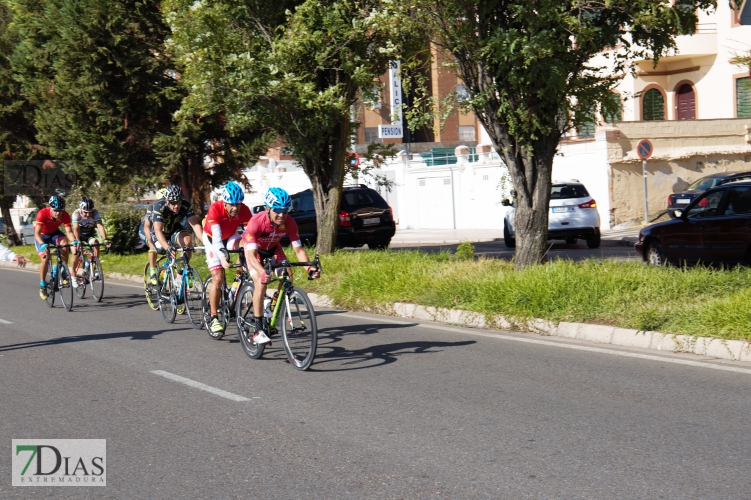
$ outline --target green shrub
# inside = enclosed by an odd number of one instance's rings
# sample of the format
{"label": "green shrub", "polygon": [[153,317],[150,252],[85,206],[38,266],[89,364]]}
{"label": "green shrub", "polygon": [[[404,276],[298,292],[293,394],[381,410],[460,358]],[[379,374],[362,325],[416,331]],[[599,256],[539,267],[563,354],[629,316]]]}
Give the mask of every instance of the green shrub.
{"label": "green shrub", "polygon": [[145,212],[145,209],[137,208],[133,205],[127,204],[113,204],[105,207],[100,211],[107,234],[108,238],[112,243],[112,251],[123,254],[133,252],[133,249],[139,240],[138,231],[141,219]]}
{"label": "green shrub", "polygon": [[473,260],[475,257],[475,250],[471,242],[467,241],[462,243],[458,246],[456,251],[454,257],[459,260]]}

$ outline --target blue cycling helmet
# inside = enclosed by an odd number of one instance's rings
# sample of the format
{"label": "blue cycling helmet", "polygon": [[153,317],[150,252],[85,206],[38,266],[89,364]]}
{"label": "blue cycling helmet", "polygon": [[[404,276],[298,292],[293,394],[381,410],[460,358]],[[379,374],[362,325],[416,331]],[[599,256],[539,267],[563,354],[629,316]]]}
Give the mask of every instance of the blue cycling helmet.
{"label": "blue cycling helmet", "polygon": [[48,203],[51,208],[58,210],[64,210],[65,208],[65,201],[63,197],[55,195],[51,196]]}
{"label": "blue cycling helmet", "polygon": [[288,210],[291,205],[291,200],[287,192],[283,188],[271,187],[266,193],[264,199],[265,205],[275,211],[278,209]]}
{"label": "blue cycling helmet", "polygon": [[233,182],[228,182],[223,189],[222,198],[223,201],[229,204],[237,204],[241,203],[244,199],[244,194],[243,190],[237,183]]}

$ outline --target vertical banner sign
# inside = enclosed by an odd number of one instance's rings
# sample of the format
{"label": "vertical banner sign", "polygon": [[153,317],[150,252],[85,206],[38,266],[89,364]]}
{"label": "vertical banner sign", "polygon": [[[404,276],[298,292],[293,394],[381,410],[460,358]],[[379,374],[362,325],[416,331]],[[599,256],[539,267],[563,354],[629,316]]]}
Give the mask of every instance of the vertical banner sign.
{"label": "vertical banner sign", "polygon": [[391,125],[385,125],[383,124],[379,125],[379,138],[403,138],[402,113],[402,89],[400,75],[400,61],[391,61],[389,65],[389,81],[390,95],[391,117]]}

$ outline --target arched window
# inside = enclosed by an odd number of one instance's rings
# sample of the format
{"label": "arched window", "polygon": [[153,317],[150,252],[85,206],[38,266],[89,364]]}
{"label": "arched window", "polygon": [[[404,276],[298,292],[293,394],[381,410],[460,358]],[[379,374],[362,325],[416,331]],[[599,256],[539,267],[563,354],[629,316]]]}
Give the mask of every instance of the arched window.
{"label": "arched window", "polygon": [[751,79],[747,77],[736,79],[736,114],[738,118],[747,118],[751,117]]}
{"label": "arched window", "polygon": [[613,92],[611,95],[612,100],[608,102],[608,106],[613,106],[615,109],[607,110],[604,106],[602,112],[604,121],[608,123],[614,123],[622,121],[623,111],[623,105],[619,95]]}
{"label": "arched window", "polygon": [[581,139],[588,138],[593,138],[595,134],[595,128],[596,124],[595,115],[595,108],[593,107],[586,112],[584,121],[577,126],[577,137]]}
{"label": "arched window", "polygon": [[643,112],[643,120],[665,120],[665,103],[663,95],[659,90],[652,88],[643,94],[642,100]]}
{"label": "arched window", "polygon": [[696,96],[692,85],[685,83],[680,86],[676,91],[676,118],[679,120],[696,119]]}

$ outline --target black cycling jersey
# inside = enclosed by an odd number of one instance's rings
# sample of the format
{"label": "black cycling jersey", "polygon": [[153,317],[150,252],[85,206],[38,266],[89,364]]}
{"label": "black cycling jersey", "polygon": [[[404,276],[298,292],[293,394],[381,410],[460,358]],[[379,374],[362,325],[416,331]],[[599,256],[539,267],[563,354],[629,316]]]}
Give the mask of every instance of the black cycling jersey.
{"label": "black cycling jersey", "polygon": [[181,224],[184,218],[194,217],[195,213],[191,205],[187,200],[183,200],[180,209],[177,213],[173,212],[165,199],[157,201],[152,207],[151,216],[152,223],[161,222],[164,224],[163,233],[170,234],[176,230],[184,228]]}

